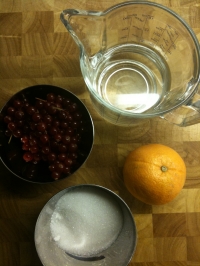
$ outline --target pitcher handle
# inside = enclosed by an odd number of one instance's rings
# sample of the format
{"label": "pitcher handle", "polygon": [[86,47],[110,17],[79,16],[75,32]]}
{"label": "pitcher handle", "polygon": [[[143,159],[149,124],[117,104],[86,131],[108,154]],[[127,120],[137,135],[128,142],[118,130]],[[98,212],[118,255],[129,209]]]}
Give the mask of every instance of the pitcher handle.
{"label": "pitcher handle", "polygon": [[190,100],[187,104],[180,107],[173,111],[168,113],[161,117],[169,122],[177,125],[181,127],[184,127],[200,123],[200,84],[199,82],[198,87],[196,93]]}

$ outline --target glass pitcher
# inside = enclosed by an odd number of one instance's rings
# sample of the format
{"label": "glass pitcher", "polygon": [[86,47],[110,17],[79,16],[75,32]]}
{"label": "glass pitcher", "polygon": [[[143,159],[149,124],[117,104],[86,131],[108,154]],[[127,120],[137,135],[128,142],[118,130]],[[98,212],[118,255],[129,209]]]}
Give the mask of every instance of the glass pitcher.
{"label": "glass pitcher", "polygon": [[158,116],[180,126],[185,126],[200,123],[200,86],[198,87],[200,80],[200,54],[199,43],[194,33],[187,23],[178,15],[174,12],[166,7],[156,3],[145,1],[130,1],[115,5],[104,11],[93,11],[69,9],[64,10],[61,14],[61,20],[79,47],[80,51],[80,65],[83,77],[88,88],[92,102],[97,112],[105,119],[113,124],[127,126],[137,123],[145,119]]}

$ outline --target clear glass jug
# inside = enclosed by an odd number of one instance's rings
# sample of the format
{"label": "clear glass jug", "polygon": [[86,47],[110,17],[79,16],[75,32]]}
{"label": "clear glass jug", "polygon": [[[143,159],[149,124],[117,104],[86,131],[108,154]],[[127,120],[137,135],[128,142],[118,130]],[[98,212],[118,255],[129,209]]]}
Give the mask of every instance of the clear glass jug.
{"label": "clear glass jug", "polygon": [[114,124],[119,125],[128,126],[139,122],[145,119],[159,116],[166,119],[171,122],[180,126],[186,126],[198,123],[200,122],[200,86],[198,87],[200,80],[200,52],[199,43],[193,31],[181,17],[168,8],[153,2],[143,1],[129,1],[111,7],[105,11],[87,11],[71,9],[64,10],[61,14],[61,20],[80,48],[80,63],[82,74],[89,91],[91,99],[97,112],[105,119]]}

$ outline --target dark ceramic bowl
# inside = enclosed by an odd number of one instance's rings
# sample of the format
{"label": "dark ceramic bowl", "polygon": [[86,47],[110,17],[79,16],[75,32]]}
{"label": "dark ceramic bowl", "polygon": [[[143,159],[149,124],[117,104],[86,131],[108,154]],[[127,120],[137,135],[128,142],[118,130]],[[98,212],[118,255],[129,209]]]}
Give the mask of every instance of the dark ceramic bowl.
{"label": "dark ceramic bowl", "polygon": [[[61,180],[75,173],[84,163],[87,159],[92,149],[94,136],[94,128],[92,119],[87,109],[80,99],[76,97],[73,93],[62,88],[50,85],[36,85],[24,89],[15,94],[4,106],[1,111],[0,130],[0,158],[3,163],[9,170],[14,175],[26,181],[37,183],[46,183],[55,182],[55,180]],[[68,127],[73,128],[73,135],[79,136],[79,140],[77,144],[78,149],[73,154],[76,158],[73,162],[73,166],[70,166],[70,172],[61,173],[58,179],[52,178],[52,172],[49,168],[50,162],[46,159],[48,155],[41,156],[44,157],[37,162],[33,160],[26,162],[23,157],[25,152],[22,148],[23,143],[21,141],[21,137],[14,137],[13,135],[10,141],[10,137],[5,135],[8,124],[3,120],[7,114],[9,106],[12,106],[14,101],[18,100],[22,102],[27,101],[31,105],[35,106],[36,98],[45,100],[48,93],[52,93],[57,96],[59,95],[64,99],[78,106],[76,110],[70,111],[69,115],[72,120],[69,120]],[[22,133],[25,135],[33,135],[33,131],[31,129],[30,122],[26,128],[27,133]],[[74,117],[77,112],[79,113],[78,124],[75,122],[74,126]],[[67,127],[62,130],[62,136],[66,135]],[[21,119],[27,124],[27,119],[31,120],[30,117]],[[39,150],[41,154],[42,147],[40,142]],[[58,117],[60,110],[56,108]],[[26,117],[26,109],[23,109]],[[34,132],[38,131],[36,126]],[[49,123],[48,125],[49,129],[51,126]],[[62,152],[59,151],[57,154]],[[69,153],[68,151],[64,153]]]}

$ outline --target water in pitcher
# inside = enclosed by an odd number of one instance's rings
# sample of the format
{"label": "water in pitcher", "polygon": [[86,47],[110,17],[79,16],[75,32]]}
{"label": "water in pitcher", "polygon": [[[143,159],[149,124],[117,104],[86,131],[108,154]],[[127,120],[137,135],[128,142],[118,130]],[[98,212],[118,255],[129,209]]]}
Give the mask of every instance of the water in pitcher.
{"label": "water in pitcher", "polygon": [[[124,44],[112,48],[105,53],[94,68],[93,87],[102,99],[120,110],[135,113],[142,113],[158,105],[170,87],[170,74],[168,66],[163,56],[146,46],[135,44]],[[95,62],[97,58],[93,57],[92,60]]]}

